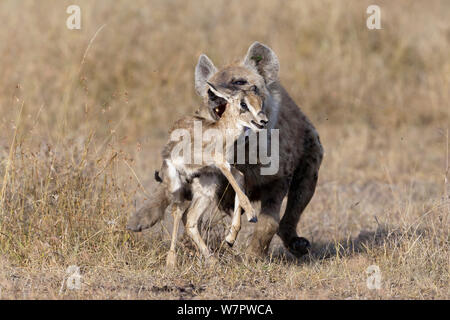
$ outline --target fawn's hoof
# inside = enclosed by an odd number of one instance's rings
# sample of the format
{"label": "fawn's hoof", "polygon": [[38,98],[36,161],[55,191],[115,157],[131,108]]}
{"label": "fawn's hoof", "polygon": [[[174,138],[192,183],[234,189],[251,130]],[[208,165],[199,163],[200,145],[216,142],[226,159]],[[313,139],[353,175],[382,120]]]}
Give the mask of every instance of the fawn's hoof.
{"label": "fawn's hoof", "polygon": [[309,241],[305,238],[301,237],[294,237],[290,242],[288,246],[288,249],[290,253],[297,257],[300,257],[308,253],[311,246]]}
{"label": "fawn's hoof", "polygon": [[233,247],[234,243],[234,241],[225,239],[225,241],[229,247]]}
{"label": "fawn's hoof", "polygon": [[258,220],[256,216],[252,217],[249,221],[249,222],[254,223],[256,223]]}
{"label": "fawn's hoof", "polygon": [[176,267],[176,253],[173,251],[169,251],[167,257],[166,262],[166,266],[170,269],[172,269]]}

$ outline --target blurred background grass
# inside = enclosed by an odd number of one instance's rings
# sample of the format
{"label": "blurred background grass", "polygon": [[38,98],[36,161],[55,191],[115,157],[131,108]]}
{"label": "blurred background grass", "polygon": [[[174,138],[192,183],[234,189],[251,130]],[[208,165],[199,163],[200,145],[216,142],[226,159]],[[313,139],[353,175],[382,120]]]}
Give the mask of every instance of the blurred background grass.
{"label": "blurred background grass", "polygon": [[[67,2],[1,1],[1,22],[6,27],[1,29],[1,104],[4,124],[14,119],[11,97],[16,96],[26,101],[25,125],[32,126],[37,110],[43,106],[38,128],[46,128],[45,136],[53,139],[78,135],[95,129],[98,136],[109,134],[110,126],[126,116],[116,133],[139,139],[165,133],[165,124],[196,108],[200,102],[193,91],[193,69],[200,53],[206,52],[218,66],[242,57],[255,39],[270,45],[279,56],[281,63],[281,80],[291,94],[315,123],[347,124],[362,123],[371,127],[395,129],[405,125],[427,126],[431,123],[446,127],[448,118],[449,33],[448,24],[449,3],[445,1],[432,1],[425,4],[414,1],[400,3],[382,2],[382,30],[371,31],[366,28],[366,7],[369,2],[355,1],[346,5],[335,1],[291,1],[280,4],[275,1],[254,2],[222,1],[157,1],[111,2],[107,1],[79,2],[82,12],[82,30],[69,30],[65,27]],[[82,66],[82,60],[90,40],[103,24],[107,24],[93,41]]]}
{"label": "blurred background grass", "polygon": [[[147,243],[124,232],[125,219],[151,190],[152,171],[159,166],[160,150],[167,137],[167,129],[174,120],[197,109],[201,103],[194,90],[193,71],[199,55],[205,52],[218,67],[243,57],[252,41],[264,42],[278,54],[281,65],[280,79],[292,97],[317,127],[326,151],[316,194],[302,219],[298,231],[315,241],[316,258],[329,251],[336,253],[344,240],[358,239],[363,231],[380,229],[379,222],[391,230],[403,229],[406,246],[396,261],[393,257],[385,261],[392,279],[398,279],[397,289],[383,293],[385,297],[449,297],[444,285],[448,282],[448,202],[448,147],[450,76],[450,2],[446,1],[214,1],[16,1],[2,0],[0,5],[0,127],[2,206],[0,245],[5,265],[40,270],[44,267],[61,271],[70,264],[132,270],[164,269],[164,245]],[[366,29],[366,6],[376,3],[381,7],[381,30]],[[72,4],[81,6],[81,30],[68,30],[66,7]],[[408,283],[412,270],[406,269],[405,258],[424,268],[418,273],[425,278],[423,286]],[[324,292],[325,296],[354,297],[335,275],[330,286],[338,289]],[[413,249],[430,248],[434,261],[423,262],[423,252],[411,255]],[[314,267],[308,264],[302,272],[314,284]],[[367,251],[364,259],[382,260],[377,252]],[[412,225],[416,230],[431,230],[427,235],[409,234]],[[320,260],[325,272],[337,272],[327,262]],[[293,280],[307,281],[291,269]],[[420,239],[421,247],[408,247]],[[371,246],[379,249],[378,241]]]}

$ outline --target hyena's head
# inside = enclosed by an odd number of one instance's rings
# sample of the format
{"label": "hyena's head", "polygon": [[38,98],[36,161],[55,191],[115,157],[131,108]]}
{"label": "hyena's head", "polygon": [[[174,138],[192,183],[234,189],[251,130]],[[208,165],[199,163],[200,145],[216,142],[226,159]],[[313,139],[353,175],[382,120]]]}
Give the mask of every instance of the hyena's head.
{"label": "hyena's head", "polygon": [[[207,82],[209,90],[216,96],[225,100],[226,104],[225,110],[222,113],[222,119],[228,118],[230,120],[236,123],[241,129],[249,128],[256,132],[257,132],[266,127],[268,122],[268,118],[263,109],[263,100],[256,85],[254,85],[247,90],[218,90],[212,83]],[[218,106],[214,111],[215,113],[219,113]]]}
{"label": "hyena's head", "polygon": [[212,92],[207,82],[216,87],[218,91],[234,93],[241,90],[248,91],[255,87],[262,100],[262,107],[266,114],[271,115],[271,103],[267,103],[271,99],[268,87],[274,82],[278,81],[279,61],[272,49],[258,42],[254,42],[250,47],[245,58],[241,61],[225,67],[217,69],[209,58],[203,54],[200,57],[195,70],[195,87],[198,94],[204,98],[206,104],[209,108],[210,114],[212,119],[217,120],[220,118],[225,109],[226,101]]}

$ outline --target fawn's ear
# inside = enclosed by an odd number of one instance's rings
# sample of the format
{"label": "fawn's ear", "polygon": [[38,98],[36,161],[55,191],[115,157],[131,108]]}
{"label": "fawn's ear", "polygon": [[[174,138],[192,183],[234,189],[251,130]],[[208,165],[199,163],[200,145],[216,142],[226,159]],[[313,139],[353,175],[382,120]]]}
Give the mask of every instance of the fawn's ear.
{"label": "fawn's ear", "polygon": [[249,48],[246,56],[244,59],[244,65],[248,66],[257,70],[257,71],[264,79],[267,85],[273,82],[278,80],[279,65],[279,61],[276,55],[272,49],[265,45],[258,42],[254,42]]}
{"label": "fawn's ear", "polygon": [[217,89],[216,88],[213,84],[207,81],[206,82],[207,86],[206,90],[210,90],[215,96],[222,98],[228,101],[230,99],[230,95],[225,92],[222,92]]}
{"label": "fawn's ear", "polygon": [[206,55],[202,54],[199,58],[198,62],[195,69],[195,87],[197,94],[203,97],[206,95],[208,89],[207,84],[207,80],[218,71],[212,62]]}

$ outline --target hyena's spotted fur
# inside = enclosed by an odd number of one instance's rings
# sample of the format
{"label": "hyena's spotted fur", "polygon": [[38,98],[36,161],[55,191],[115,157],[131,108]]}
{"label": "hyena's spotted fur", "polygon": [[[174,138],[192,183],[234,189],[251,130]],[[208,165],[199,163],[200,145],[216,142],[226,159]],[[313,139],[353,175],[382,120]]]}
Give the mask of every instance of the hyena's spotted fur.
{"label": "hyena's spotted fur", "polygon": [[[323,149],[316,129],[290,97],[278,80],[279,63],[276,55],[270,48],[260,43],[256,42],[250,46],[245,59],[218,70],[207,56],[201,55],[195,71],[195,85],[197,93],[204,98],[206,107],[198,112],[216,121],[218,117],[214,110],[224,102],[207,90],[207,81],[218,87],[233,91],[238,90],[245,90],[255,85],[263,96],[265,111],[269,119],[268,128],[279,129],[279,171],[273,175],[260,175],[260,165],[247,164],[235,166],[245,175],[245,188],[251,201],[261,201],[261,209],[247,253],[261,257],[265,254],[275,233],[279,235],[287,249],[297,257],[306,253],[310,243],[307,240],[298,236],[296,230],[301,214],[313,196],[323,155]],[[194,205],[200,208],[211,208],[218,204],[226,212],[233,207],[234,196],[231,190],[226,189],[226,178],[218,176],[214,178],[219,182],[213,190],[207,190],[212,184],[204,185],[205,190],[199,194]],[[156,190],[155,197],[142,208],[129,218],[128,228],[137,231],[150,227],[163,217],[164,212],[158,208],[157,202],[166,202],[160,191]],[[280,211],[283,198],[287,195],[287,207],[280,222]],[[211,196],[200,196],[205,193]]]}

